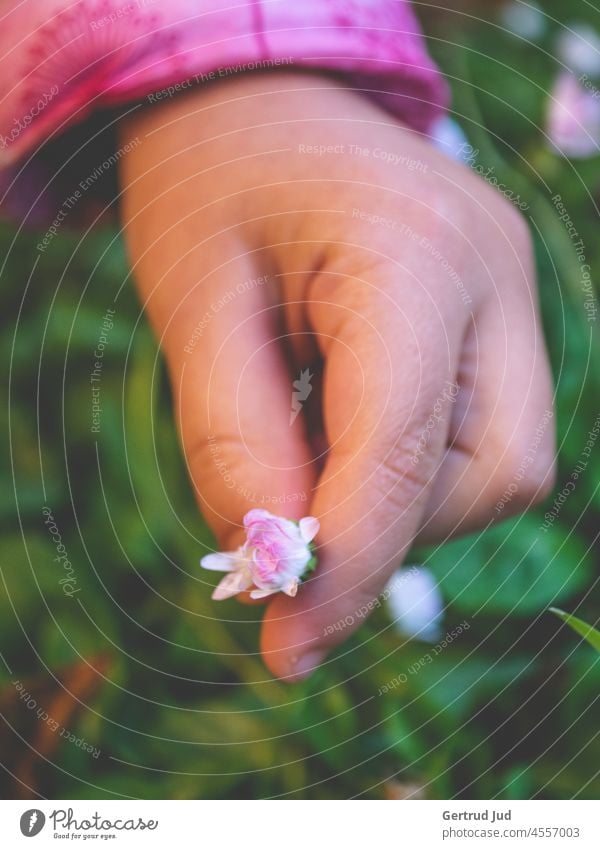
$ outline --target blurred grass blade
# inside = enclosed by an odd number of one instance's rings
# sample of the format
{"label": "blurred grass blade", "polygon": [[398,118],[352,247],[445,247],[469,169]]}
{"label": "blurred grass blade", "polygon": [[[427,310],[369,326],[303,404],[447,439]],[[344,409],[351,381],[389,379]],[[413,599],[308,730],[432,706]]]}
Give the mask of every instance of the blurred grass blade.
{"label": "blurred grass blade", "polygon": [[565,622],[600,653],[600,632],[592,626],[580,619],[557,608],[549,608],[549,610]]}

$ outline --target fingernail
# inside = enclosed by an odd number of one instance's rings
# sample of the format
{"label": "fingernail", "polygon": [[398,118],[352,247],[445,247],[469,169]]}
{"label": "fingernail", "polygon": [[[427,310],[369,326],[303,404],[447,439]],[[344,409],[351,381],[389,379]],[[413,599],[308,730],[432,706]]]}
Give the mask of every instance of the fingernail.
{"label": "fingernail", "polygon": [[292,660],[291,667],[290,679],[297,681],[303,680],[315,671],[324,659],[326,653],[321,649],[315,649],[304,654]]}

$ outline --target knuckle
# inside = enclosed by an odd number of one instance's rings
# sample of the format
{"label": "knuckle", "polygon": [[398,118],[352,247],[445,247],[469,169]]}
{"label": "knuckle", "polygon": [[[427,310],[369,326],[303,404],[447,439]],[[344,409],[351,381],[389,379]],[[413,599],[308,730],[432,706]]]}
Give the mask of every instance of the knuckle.
{"label": "knuckle", "polygon": [[379,487],[385,494],[388,500],[398,506],[406,506],[422,495],[434,476],[437,455],[433,445],[427,445],[426,426],[419,427],[416,423],[394,439],[391,449],[380,460],[377,469],[377,478]]}
{"label": "knuckle", "polygon": [[399,323],[399,313],[394,307],[394,299],[389,286],[390,271],[387,263],[382,260],[362,257],[349,250],[347,255],[333,260],[316,274],[311,282],[307,299],[307,314],[313,328],[325,337],[331,339],[338,338],[343,334],[354,341],[357,346],[365,340],[365,333],[375,345],[382,344],[388,336],[392,327]]}
{"label": "knuckle", "polygon": [[380,479],[384,487],[392,491],[399,485],[404,496],[409,492],[419,493],[428,482],[430,476],[427,462],[415,462],[416,456],[411,452],[405,452],[401,450],[395,450],[382,459],[379,465]]}

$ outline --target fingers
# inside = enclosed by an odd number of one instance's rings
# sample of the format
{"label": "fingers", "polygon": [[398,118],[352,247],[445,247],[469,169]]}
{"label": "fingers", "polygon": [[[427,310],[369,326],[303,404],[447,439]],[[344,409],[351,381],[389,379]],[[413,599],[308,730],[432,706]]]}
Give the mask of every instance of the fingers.
{"label": "fingers", "polygon": [[417,542],[441,541],[451,536],[469,532],[527,509],[544,500],[553,488],[555,469],[555,431],[551,374],[537,317],[524,309],[513,316],[502,315],[496,304],[491,304],[478,323],[471,328],[463,352],[463,365],[459,373],[460,393],[453,408],[448,448],[432,486]]}
{"label": "fingers", "polygon": [[[427,487],[444,450],[449,422],[449,386],[457,370],[461,319],[427,309],[418,285],[411,279],[400,279],[402,270],[393,266],[383,271],[371,271],[361,277],[326,276],[312,289],[309,317],[325,356],[324,417],[330,450],[310,511],[320,519],[319,568],[295,599],[276,598],[266,612],[261,645],[266,663],[275,674],[291,680],[308,674],[332,647],[346,638],[358,620],[357,611],[374,600],[408,549],[420,523],[427,496]],[[432,333],[439,341],[434,347],[430,344]]]}
{"label": "fingers", "polygon": [[422,542],[443,540],[452,535],[468,532],[531,507],[546,497],[554,485],[555,449],[552,382],[535,291],[535,273],[529,237],[522,226],[515,230],[498,228],[498,257],[492,256],[490,266],[479,269],[482,275],[492,273],[490,295],[475,314],[463,342],[458,379],[460,389],[453,408],[447,449],[431,490],[418,540]]}

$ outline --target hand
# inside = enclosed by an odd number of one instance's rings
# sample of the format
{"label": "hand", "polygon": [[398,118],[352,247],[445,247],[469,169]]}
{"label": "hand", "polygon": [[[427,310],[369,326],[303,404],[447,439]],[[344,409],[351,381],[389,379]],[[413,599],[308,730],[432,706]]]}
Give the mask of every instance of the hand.
{"label": "hand", "polygon": [[[354,627],[335,627],[377,596],[414,541],[436,541],[477,528],[542,500],[553,486],[554,454],[553,427],[544,427],[541,442],[534,435],[552,405],[551,382],[538,311],[531,246],[527,227],[513,206],[467,169],[455,163],[361,95],[319,76],[275,73],[241,76],[142,111],[122,125],[122,141],[141,140],[122,160],[125,232],[135,278],[167,359],[185,453],[200,507],[224,550],[240,544],[243,514],[257,505],[292,519],[314,514],[321,522],[318,571],[293,600],[280,594],[267,606],[262,633],[262,655],[273,673],[292,681],[309,673]],[[308,368],[313,391],[291,424],[292,382]]]}

